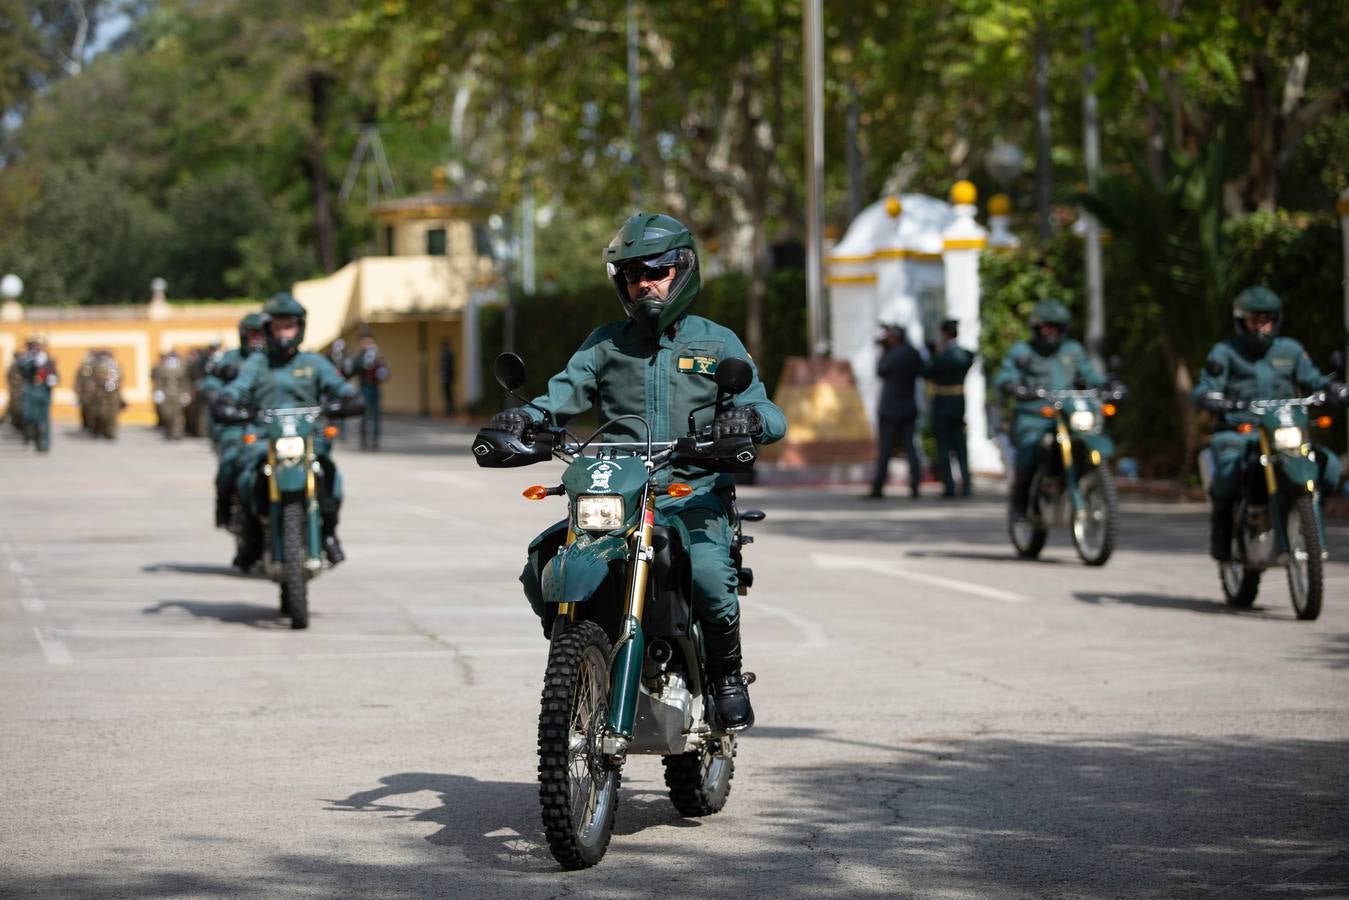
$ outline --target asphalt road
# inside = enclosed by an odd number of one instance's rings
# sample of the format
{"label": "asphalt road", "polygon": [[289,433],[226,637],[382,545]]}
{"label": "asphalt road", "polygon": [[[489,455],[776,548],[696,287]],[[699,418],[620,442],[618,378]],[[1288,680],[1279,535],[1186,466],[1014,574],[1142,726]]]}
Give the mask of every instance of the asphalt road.
{"label": "asphalt road", "polygon": [[[536,713],[546,646],[515,582],[527,540],[562,513],[561,500],[527,503],[518,491],[556,476],[558,465],[487,473],[470,462],[467,432],[436,423],[393,422],[383,454],[339,451],[348,491],[342,530],[350,561],[312,583],[313,626],[293,633],[277,617],[274,585],[231,573],[229,537],[211,527],[212,456],[202,441],[171,443],[132,427],[115,444],[93,443],[60,427],[50,456],[24,451],[6,428],[0,436],[0,897],[929,897],[933,898],[1349,896],[1349,565],[1332,562],[1320,621],[1295,622],[1281,572],[1269,573],[1254,611],[1226,609],[1203,549],[1206,521],[1202,507],[1126,504],[1119,552],[1103,570],[1084,568],[1059,532],[1039,563],[1013,560],[1001,522],[1001,485],[982,485],[975,499],[860,502],[853,491],[745,489],[745,503],[768,511],[747,554],[758,583],[743,612],[758,724],[741,742],[731,800],[719,816],[681,820],[666,798],[657,760],[636,756],[626,768],[615,836],[604,862],[587,872],[560,873],[542,840],[534,781]],[[1333,525],[1332,555],[1349,557],[1349,528]]]}

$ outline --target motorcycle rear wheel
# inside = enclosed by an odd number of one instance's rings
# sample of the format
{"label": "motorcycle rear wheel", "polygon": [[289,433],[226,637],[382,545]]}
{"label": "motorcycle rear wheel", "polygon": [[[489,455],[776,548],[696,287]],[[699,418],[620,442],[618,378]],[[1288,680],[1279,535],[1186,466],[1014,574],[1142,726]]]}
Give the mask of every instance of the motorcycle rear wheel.
{"label": "motorcycle rear wheel", "polygon": [[1321,612],[1323,589],[1323,550],[1317,521],[1313,495],[1302,495],[1288,515],[1286,523],[1289,551],[1287,570],[1290,593],[1295,613],[1299,620],[1315,620]]}
{"label": "motorcycle rear wheel", "polygon": [[309,622],[309,611],[307,599],[307,580],[304,564],[306,558],[305,525],[305,511],[303,501],[298,498],[284,503],[281,510],[282,546],[284,557],[282,565],[282,609],[288,607],[292,630],[307,629]]}
{"label": "motorcycle rear wheel", "polygon": [[610,841],[617,806],[620,772],[601,751],[601,742],[607,725],[610,684],[608,661],[612,649],[607,635],[597,624],[585,621],[570,625],[552,641],[541,700],[538,737],[540,798],[544,830],[551,853],[565,869],[573,870],[591,867],[602,859]]}
{"label": "motorcycle rear wheel", "polygon": [[1084,475],[1079,485],[1084,507],[1074,515],[1071,531],[1074,546],[1083,562],[1091,566],[1100,566],[1107,562],[1113,551],[1117,533],[1119,510],[1118,496],[1110,471],[1104,468],[1097,468]]}
{"label": "motorcycle rear wheel", "polygon": [[699,817],[713,814],[723,809],[728,799],[734,774],[735,742],[732,736],[729,756],[723,753],[720,744],[709,745],[678,755],[666,756],[662,759],[666,783],[672,803],[684,817]]}

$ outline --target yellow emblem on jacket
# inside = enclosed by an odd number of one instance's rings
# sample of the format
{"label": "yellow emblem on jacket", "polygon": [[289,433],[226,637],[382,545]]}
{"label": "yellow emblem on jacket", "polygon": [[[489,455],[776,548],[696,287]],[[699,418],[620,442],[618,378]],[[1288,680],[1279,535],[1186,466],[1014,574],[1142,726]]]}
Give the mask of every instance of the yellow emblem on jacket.
{"label": "yellow emblem on jacket", "polygon": [[717,362],[717,358],[702,356],[679,357],[677,361],[678,371],[687,374],[697,374],[710,375],[715,373]]}

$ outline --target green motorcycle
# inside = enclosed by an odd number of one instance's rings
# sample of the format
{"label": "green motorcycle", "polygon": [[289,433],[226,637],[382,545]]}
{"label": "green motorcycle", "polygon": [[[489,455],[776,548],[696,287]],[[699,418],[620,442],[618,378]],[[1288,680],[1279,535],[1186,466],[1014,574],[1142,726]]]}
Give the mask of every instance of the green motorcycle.
{"label": "green motorcycle", "polygon": [[257,429],[244,434],[245,443],[267,440],[266,460],[261,461],[257,486],[248,509],[239,509],[240,514],[258,516],[263,528],[263,567],[268,576],[280,585],[280,614],[289,618],[292,629],[304,629],[309,625],[308,581],[322,572],[324,565],[322,546],[322,524],[317,481],[326,475],[315,451],[315,441],[321,437],[332,438],[333,427],[318,424],[325,411],[320,407],[261,410],[254,419]]}
{"label": "green motorcycle", "polygon": [[[687,538],[677,518],[666,519],[656,508],[657,495],[686,496],[694,489],[678,482],[659,488],[657,475],[674,463],[718,471],[749,471],[758,455],[750,437],[712,437],[708,428],[696,432],[691,412],[688,436],[666,443],[650,441],[650,424],[637,415],[618,416],[583,442],[561,427],[545,412],[545,423],[523,438],[506,431],[482,429],[471,447],[481,467],[517,467],[557,457],[567,462],[560,485],[528,487],[527,499],[567,496],[569,517],[538,536],[529,546],[529,567],[541,587],[545,607],[544,626],[551,638],[538,727],[540,802],[550,851],[565,869],[581,869],[598,863],[607,850],[614,822],[622,766],[630,754],[662,755],[670,800],[684,816],[703,816],[719,812],[727,801],[734,770],[735,734],[719,725],[710,692],[700,630],[692,608]],[[749,387],[752,374],[744,359],[721,359],[714,376],[719,389],[716,405]],[[504,353],[496,362],[497,379],[519,402],[530,405],[514,392],[525,383],[524,363],[516,356]],[[742,595],[752,583],[752,572],[741,565],[740,549],[752,539],[741,534],[741,522],[763,520],[761,511],[737,513],[732,552]],[[621,419],[645,429],[646,441],[599,443],[594,438]]]}
{"label": "green motorcycle", "polygon": [[1116,449],[1105,427],[1106,420],[1116,412],[1115,402],[1125,396],[1122,387],[1104,389],[1037,391],[1032,396],[1045,402],[1039,413],[1054,421],[1054,429],[1046,434],[1037,448],[1036,468],[1031,480],[1026,518],[1009,517],[1009,536],[1019,557],[1036,559],[1045,545],[1049,527],[1069,527],[1076,552],[1086,565],[1103,566],[1112,555],[1118,532],[1119,506],[1118,495],[1108,463]]}
{"label": "green motorcycle", "polygon": [[[1308,432],[1312,423],[1308,409],[1328,402],[1325,390],[1300,398],[1228,402],[1228,409],[1240,409],[1258,415],[1258,423],[1242,423],[1236,427],[1239,433],[1258,431],[1258,441],[1252,444],[1240,462],[1240,494],[1233,508],[1232,560],[1218,563],[1221,585],[1227,605],[1247,609],[1255,602],[1264,570],[1278,566],[1286,567],[1292,604],[1298,620],[1315,620],[1322,610],[1324,567],[1328,554],[1318,486],[1318,466]],[[1321,416],[1315,424],[1326,428],[1332,423],[1329,416]],[[1203,459],[1200,473],[1212,472],[1212,463]]]}

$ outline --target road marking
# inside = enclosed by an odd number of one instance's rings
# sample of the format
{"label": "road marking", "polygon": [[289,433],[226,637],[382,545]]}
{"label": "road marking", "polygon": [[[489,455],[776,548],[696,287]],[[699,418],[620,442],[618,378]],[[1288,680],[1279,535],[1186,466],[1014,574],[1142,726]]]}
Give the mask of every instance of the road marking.
{"label": "road marking", "polygon": [[37,640],[48,662],[54,665],[65,665],[73,663],[73,659],[68,649],[56,635],[55,631],[49,628],[34,627],[34,632]]}
{"label": "road marking", "polygon": [[979,584],[911,570],[891,561],[877,560],[863,557],[839,556],[831,554],[811,553],[812,560],[819,568],[836,570],[841,569],[865,570],[929,584],[1008,603],[1027,603],[1032,599],[1024,595]]}
{"label": "road marking", "polygon": [[829,641],[821,625],[817,622],[807,617],[780,607],[763,603],[757,600],[748,605],[753,609],[771,616],[777,617],[786,621],[794,627],[802,634],[804,642],[793,646],[809,648],[820,648],[828,645]]}
{"label": "road marking", "polygon": [[3,547],[8,560],[7,568],[18,585],[18,600],[21,606],[30,613],[39,614],[45,612],[46,607],[44,602],[39,595],[34,583],[25,573],[25,568],[14,553],[12,545],[4,542]]}

